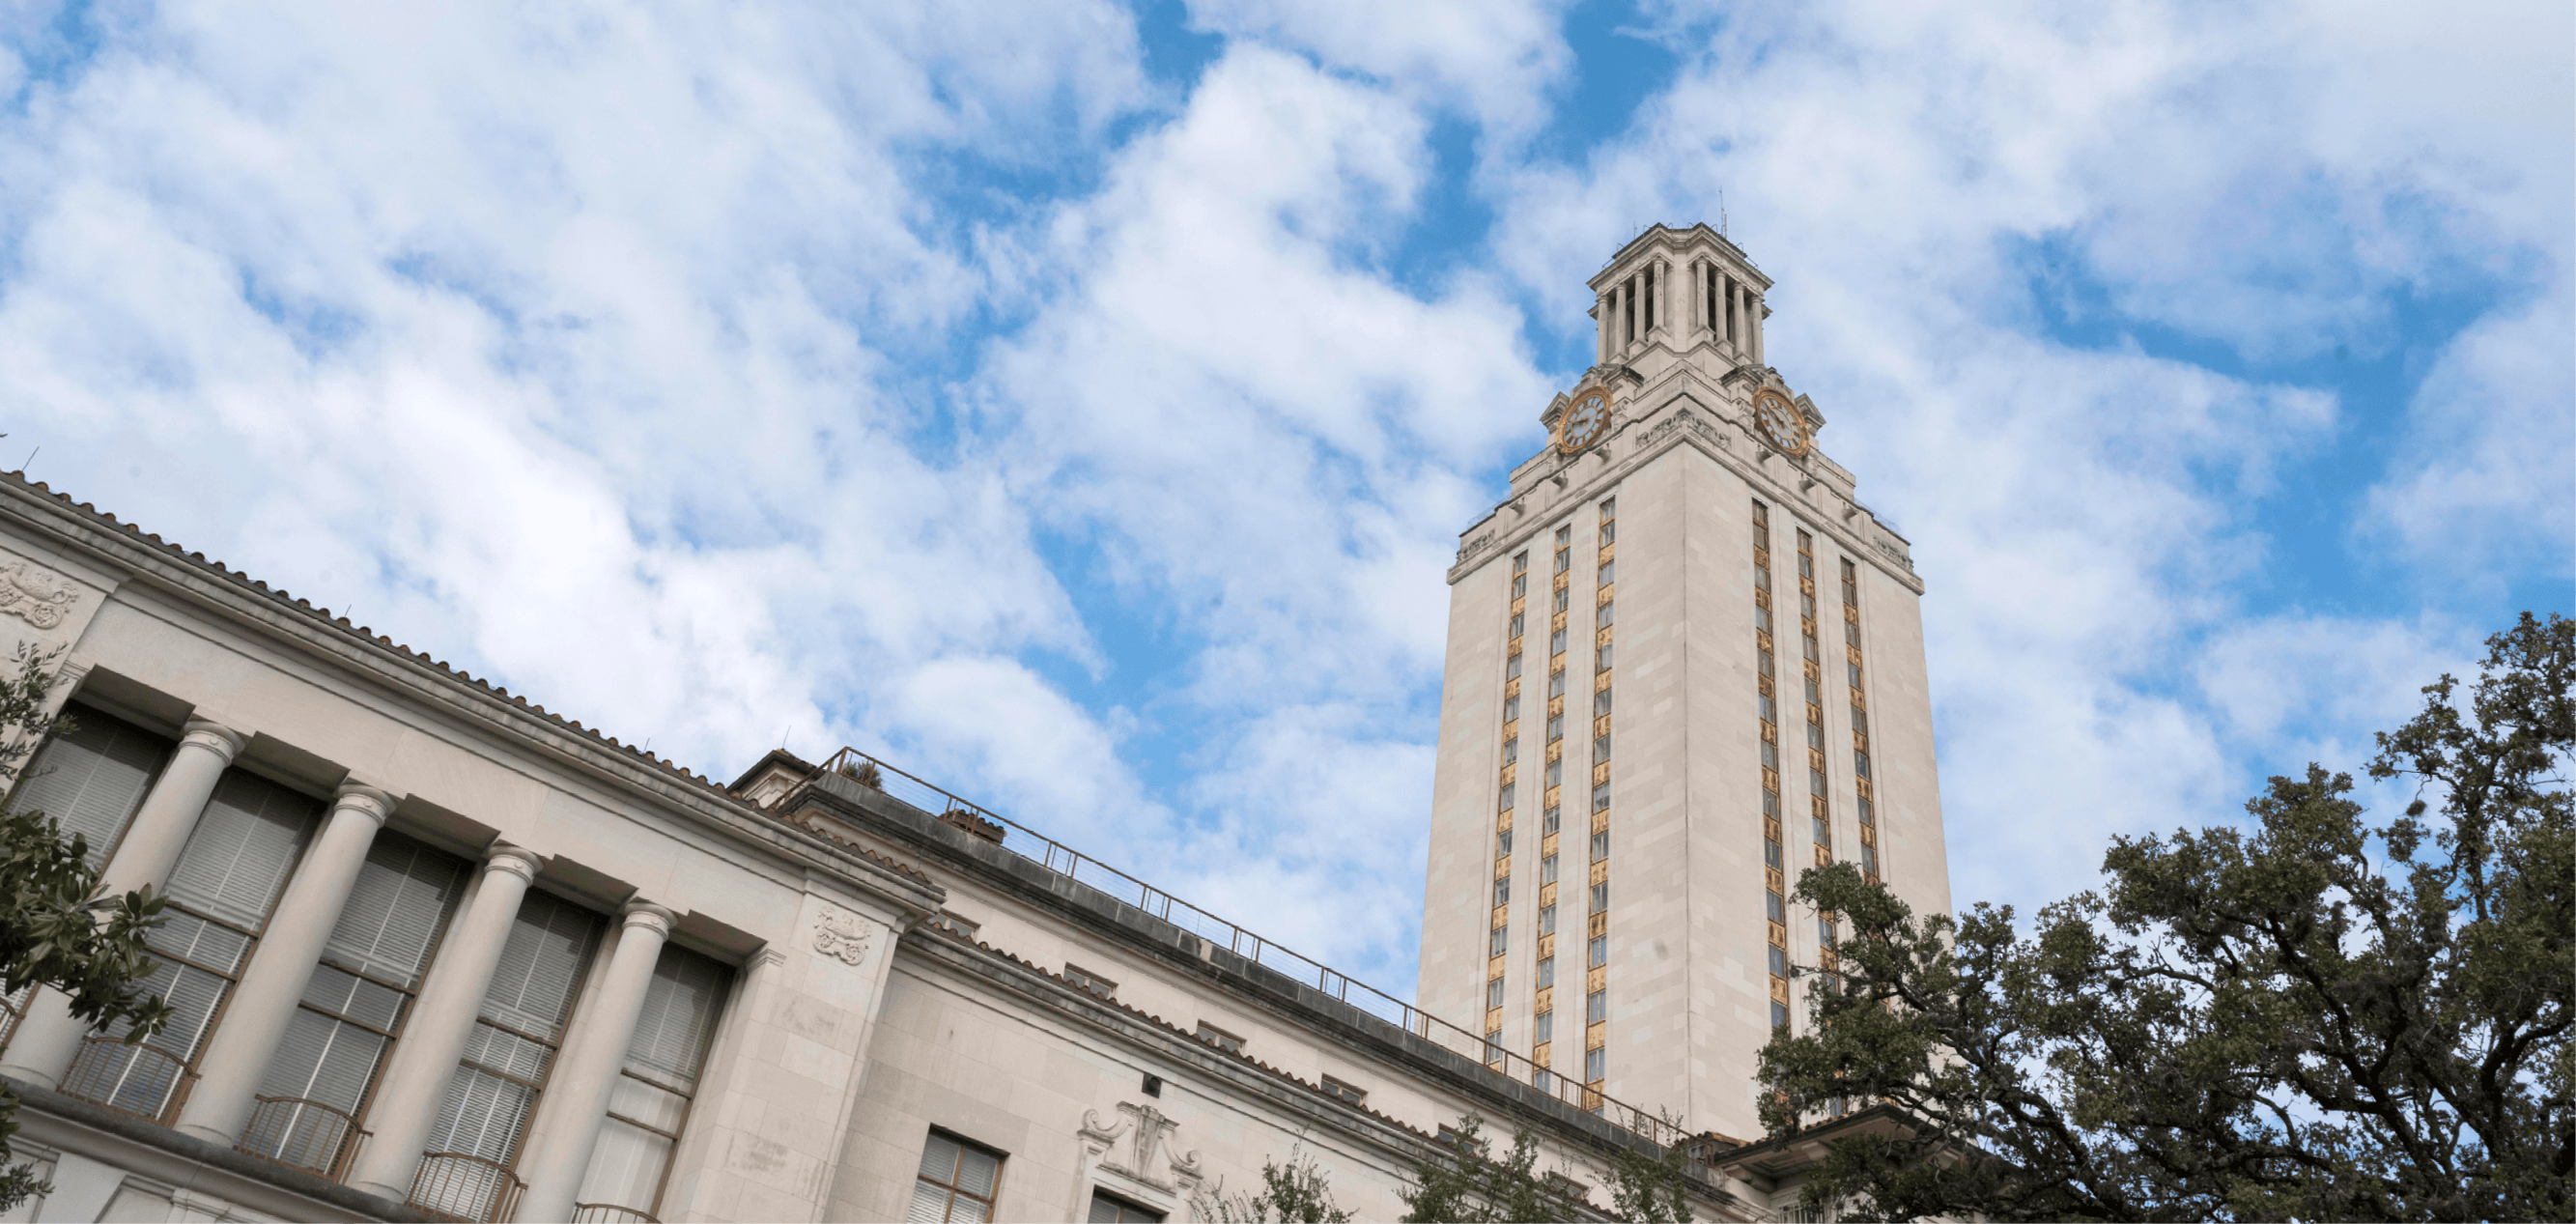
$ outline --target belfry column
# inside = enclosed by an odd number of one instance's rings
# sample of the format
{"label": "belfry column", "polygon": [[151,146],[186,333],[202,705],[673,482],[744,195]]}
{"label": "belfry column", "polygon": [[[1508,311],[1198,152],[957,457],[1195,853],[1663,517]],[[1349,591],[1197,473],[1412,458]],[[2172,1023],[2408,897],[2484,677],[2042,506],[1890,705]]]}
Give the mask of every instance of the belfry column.
{"label": "belfry column", "polygon": [[540,867],[539,855],[506,843],[492,849],[468,907],[454,922],[385,1071],[367,1123],[373,1135],[349,1181],[360,1189],[399,1202],[406,1201],[429,1132],[443,1101],[526,891]]}
{"label": "belfry column", "polygon": [[[224,772],[246,743],[240,734],[213,721],[191,717],[176,751],[139,807],[113,857],[103,867],[97,895],[110,898],[145,887],[161,889]],[[48,987],[35,993],[0,1066],[0,1074],[53,1089],[70,1068],[90,1027],[71,1014],[69,997]]]}
{"label": "belfry column", "polygon": [[1760,299],[1752,294],[1748,288],[1746,300],[1747,327],[1750,343],[1750,361],[1757,366],[1764,365],[1762,309]]}
{"label": "belfry column", "polygon": [[602,1129],[611,1092],[633,1039],[658,957],[677,918],[669,909],[634,900],[625,907],[616,946],[580,1033],[579,1043],[561,1059],[535,1122],[539,1160],[522,1166],[533,1170],[530,1183],[516,1210],[517,1219],[540,1222],[573,1219],[576,1196]]}
{"label": "belfry column", "polygon": [[389,794],[363,785],[346,784],[339,788],[322,832],[280,898],[262,940],[200,1062],[204,1069],[179,1118],[179,1130],[220,1146],[233,1146],[250,1115],[256,1091],[316,968],[325,942],[337,925],[375,836],[396,802]]}
{"label": "belfry column", "polygon": [[1669,339],[1677,340],[1684,330],[1675,323],[1671,309],[1673,299],[1670,261],[1658,259],[1655,263],[1655,315],[1658,329],[1663,331]]}
{"label": "belfry column", "polygon": [[1596,299],[1595,314],[1597,322],[1597,343],[1596,364],[1606,364],[1610,359],[1613,349],[1613,323],[1615,312],[1615,289],[1598,294]]}

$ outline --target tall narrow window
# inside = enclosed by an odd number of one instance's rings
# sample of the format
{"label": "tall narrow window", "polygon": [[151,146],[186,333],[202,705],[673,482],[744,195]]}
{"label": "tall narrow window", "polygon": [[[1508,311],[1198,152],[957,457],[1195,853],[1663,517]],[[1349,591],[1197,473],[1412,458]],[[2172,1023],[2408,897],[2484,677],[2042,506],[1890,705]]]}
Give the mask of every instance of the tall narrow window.
{"label": "tall narrow window", "polygon": [[601,918],[544,892],[530,891],[522,902],[458,1068],[451,1078],[411,1194],[412,1203],[456,1218],[485,1219],[498,1217],[519,1182],[513,1171],[537,1101],[552,1070],[575,997],[601,936]]}
{"label": "tall narrow window", "polygon": [[63,1092],[131,1113],[158,1119],[173,1103],[182,1080],[196,1075],[196,1061],[224,1001],[239,976],[319,814],[320,802],[237,768],[226,772],[173,867],[164,922],[146,935],[153,959],[163,965],[150,984],[175,1010],[162,1032],[136,1045],[123,1042],[126,1024],[87,1039],[62,1085]]}
{"label": "tall narrow window", "polygon": [[11,811],[37,810],[52,818],[66,836],[77,834],[85,841],[85,861],[94,868],[104,862],[174,746],[172,740],[76,702],[64,711],[73,728],[50,738],[30,763],[10,799]]}
{"label": "tall narrow window", "polygon": [[658,1218],[672,1153],[687,1120],[730,975],[724,966],[704,956],[667,944],[660,954],[621,1073],[612,1090],[605,1123],[577,1197],[576,1219],[625,1219],[611,1209]]}
{"label": "tall narrow window", "polygon": [[[81,837],[85,862],[94,869],[104,862],[174,746],[173,741],[76,702],[64,711],[72,725],[46,741],[23,772],[9,802],[10,811],[38,811],[53,819],[64,835]],[[0,1000],[0,1045],[6,1044],[33,988],[32,984]]]}
{"label": "tall narrow window", "polygon": [[1871,746],[1867,716],[1867,701],[1864,693],[1857,568],[1853,561],[1846,557],[1840,561],[1840,572],[1849,705],[1853,742],[1857,821],[1859,826],[1861,864],[1866,880],[1878,883],[1881,875],[1881,840],[1875,819],[1874,780],[1870,766]]}
{"label": "tall narrow window", "polygon": [[[1767,505],[1757,499],[1751,504],[1754,569],[1754,615],[1757,656],[1757,700],[1764,862],[1766,927],[1771,971],[1768,984],[1772,1025],[1779,1030],[1788,1027],[1789,980],[1786,963],[1786,935],[1785,872],[1781,822],[1780,749],[1778,728],[1770,522]],[[1728,302],[1732,321],[1733,294],[1730,287]]]}
{"label": "tall narrow window", "polygon": [[[1607,850],[1609,826],[1613,675],[1612,670],[1615,612],[1616,498],[1604,498],[1598,503],[1594,561],[1596,582],[1593,640],[1595,673],[1589,734],[1592,741],[1590,777],[1592,800],[1588,830],[1591,845],[1586,955],[1591,990],[1598,994],[1606,989],[1608,874]],[[1600,1076],[1592,1072],[1606,1032],[1587,1028],[1586,1082],[1592,1089],[1600,1088]]]}
{"label": "tall narrow window", "polygon": [[355,1149],[356,1128],[388,1051],[398,1038],[424,974],[467,875],[465,862],[393,832],[378,832],[301,1002],[268,1068],[240,1146],[246,1151],[336,1178]]}
{"label": "tall narrow window", "polygon": [[918,1172],[913,1197],[905,1219],[912,1222],[970,1221],[979,1224],[991,1220],[1002,1156],[933,1130],[928,1136]]}

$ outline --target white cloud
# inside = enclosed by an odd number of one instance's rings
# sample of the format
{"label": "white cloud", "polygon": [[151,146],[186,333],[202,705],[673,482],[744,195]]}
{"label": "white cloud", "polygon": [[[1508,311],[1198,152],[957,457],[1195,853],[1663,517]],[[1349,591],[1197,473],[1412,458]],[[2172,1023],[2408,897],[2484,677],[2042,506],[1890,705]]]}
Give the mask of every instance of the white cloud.
{"label": "white cloud", "polygon": [[1335,69],[1368,74],[1403,98],[1436,108],[1460,106],[1491,132],[1515,137],[1545,120],[1547,91],[1574,66],[1560,31],[1567,0],[1430,0],[1393,6],[1358,0],[1197,0],[1191,5],[1193,23],[1234,37],[1303,50]]}
{"label": "white cloud", "polygon": [[331,5],[229,11],[183,5],[128,13],[89,62],[32,92],[0,137],[11,269],[0,295],[0,350],[13,374],[0,402],[16,434],[48,445],[36,473],[289,587],[581,717],[720,773],[798,725],[806,738],[899,730],[871,701],[910,668],[1036,646],[1081,653],[1086,638],[991,469],[908,449],[928,407],[898,358],[935,350],[982,290],[912,177],[920,150],[944,146],[1018,173],[1041,170],[1145,97],[1128,17],[1107,6],[842,13],[819,23],[771,9],[654,22],[622,9],[349,13]]}
{"label": "white cloud", "polygon": [[[584,719],[725,773],[785,733],[809,753],[849,738],[1301,950],[1408,983],[1450,553],[1567,372],[1538,369],[1523,329],[1581,331],[1586,277],[1638,217],[1703,218],[1725,189],[1737,237],[1780,278],[1770,351],[1833,418],[1824,442],[1913,537],[1924,572],[1959,896],[2040,900],[2086,882],[2104,834],[2233,812],[2248,752],[2336,751],[2386,720],[2387,695],[2462,640],[2444,616],[2311,613],[2267,605],[2250,582],[2276,554],[2260,499],[2350,425],[2329,393],[2211,369],[2122,338],[2079,349],[2045,339],[2044,308],[2115,333],[2154,327],[2259,363],[2340,345],[2385,352],[2390,294],[2450,282],[2492,287],[2506,301],[2442,353],[2358,538],[2479,584],[2567,560],[2569,152],[2564,9],[2178,8],[2152,2],[1943,10],[1860,2],[1664,14],[1684,70],[1625,136],[1562,165],[1525,160],[1575,72],[1554,5],[1307,6],[1210,0],[1192,20],[1231,39],[1186,98],[1154,92],[1128,14],[1103,4],[649,13],[604,7],[350,15],[331,6],[121,8],[69,70],[42,11],[0,17],[0,243],[0,428],[42,452],[34,473]],[[1095,580],[1169,644],[1161,659],[1104,648],[1064,584]],[[1476,125],[1478,168],[1441,167],[1426,142],[1454,119]],[[1461,172],[1497,219],[1442,212]],[[1046,677],[1065,660],[1114,693],[1082,698]]]}
{"label": "white cloud", "polygon": [[[1547,390],[1519,349],[1517,313],[1482,282],[1467,277],[1428,301],[1390,285],[1367,263],[1370,245],[1411,216],[1424,168],[1423,118],[1394,92],[1329,74],[1294,56],[1240,46],[1209,67],[1183,115],[1121,152],[1101,192],[1054,223],[1048,262],[1067,271],[1065,289],[995,353],[976,389],[1018,490],[1051,526],[1101,550],[1122,593],[1157,609],[1195,648],[1149,718],[1190,743],[1191,800],[1211,830],[1163,870],[1171,888],[1228,917],[1227,898],[1314,896],[1313,919],[1269,909],[1270,923],[1312,932],[1307,954],[1409,968],[1430,752],[1422,710],[1435,694],[1455,531],[1482,509],[1464,470],[1496,462],[1513,434],[1526,434]],[[1357,924],[1321,918],[1355,903],[1385,920]]]}
{"label": "white cloud", "polygon": [[2576,451],[2576,355],[2567,338],[2576,334],[2576,293],[2563,277],[2549,295],[2489,314],[2447,345],[2411,401],[2407,433],[2392,440],[2392,472],[2371,490],[2369,513],[2357,527],[2365,545],[2389,544],[2440,579],[2465,579],[2490,588],[2524,575],[2555,580],[2562,594],[2576,564],[2576,475],[2568,460]]}
{"label": "white cloud", "polygon": [[[2481,268],[2563,285],[2564,262],[2505,254],[2564,249],[2566,107],[2537,120],[2513,106],[2565,93],[2562,56],[2480,50],[2492,32],[2434,10],[2404,14],[2405,33],[2370,32],[2347,10],[2186,11],[2159,3],[1938,10],[1862,2],[1729,11],[1630,135],[1571,167],[1527,167],[1501,187],[1494,257],[1569,320],[1579,320],[1582,280],[1632,217],[1709,218],[1723,188],[1739,240],[1776,278],[1768,354],[1833,420],[1823,444],[1860,476],[1862,497],[1902,523],[1922,565],[1956,896],[2035,903],[2087,885],[2106,835],[2229,816],[2248,762],[2205,703],[2245,698],[2173,683],[2201,639],[2245,618],[2254,582],[2278,559],[2260,508],[2283,465],[2304,462],[2347,425],[2331,393],[2231,376],[2121,340],[2083,349],[2044,339],[2043,305],[2117,332],[2150,326],[2216,341],[2259,363],[2339,344],[2388,347],[2386,295],[2449,269]],[[2431,443],[2408,502],[2470,501],[2486,517],[2470,564],[2494,564],[2521,540],[2565,548],[2564,346],[2505,313],[2479,327],[2511,330],[2482,351],[2473,331],[2454,360],[2496,372],[2463,402],[2513,397],[2520,426]],[[2421,43],[2453,71],[2480,77],[2458,100],[2381,87],[2397,48]],[[2344,704],[2310,700],[2272,749],[2367,743]],[[2356,621],[2340,637],[2375,650],[2417,640],[2400,624]],[[2270,669],[2277,682],[2329,689],[2387,677]],[[2514,522],[2504,507],[2533,498],[2543,471],[2557,475],[2556,508]],[[2454,420],[2419,404],[2427,436]],[[2409,648],[2388,667],[2421,665],[2427,651]],[[2538,443],[2510,457],[2497,453],[2513,436]]]}

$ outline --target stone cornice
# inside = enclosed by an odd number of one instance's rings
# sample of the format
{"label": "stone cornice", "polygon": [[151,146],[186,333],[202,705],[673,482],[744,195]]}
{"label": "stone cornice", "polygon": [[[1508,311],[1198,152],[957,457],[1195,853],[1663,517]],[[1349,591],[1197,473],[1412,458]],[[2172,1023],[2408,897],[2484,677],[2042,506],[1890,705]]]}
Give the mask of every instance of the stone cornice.
{"label": "stone cornice", "polygon": [[[1301,1122],[1385,1149],[1405,1159],[1421,1154],[1437,1141],[1436,1134],[1368,1107],[1348,1105],[1323,1095],[1322,1088],[1247,1055],[1222,1051],[1163,1018],[1089,992],[1000,948],[945,931],[924,927],[904,935],[897,946],[921,964],[1006,992],[1037,1010],[1106,1035],[1135,1050],[1265,1101]],[[1345,1049],[1456,1093],[1487,1119],[1531,1123],[1549,1138],[1605,1159],[1621,1149],[1653,1156],[1654,1146],[1562,1102],[1490,1073],[1471,1060],[1399,1033],[1391,1041],[1366,1029],[1371,1019],[1342,1003],[1326,1003],[1353,1013],[1349,1018],[1325,1015],[1294,1000],[1239,989],[1226,992],[1232,1002],[1251,1002],[1296,1027],[1326,1033]],[[1732,1197],[1701,1174],[1693,1188],[1718,1205],[1727,1206]]]}
{"label": "stone cornice", "polygon": [[[1654,403],[1647,411],[1622,410],[1604,441],[1569,459],[1539,480],[1564,482],[1565,490],[1550,501],[1554,508],[1582,505],[1676,446],[1691,445],[1845,548],[1850,556],[1868,562],[1920,597],[1926,586],[1905,558],[1869,537],[1874,533],[1904,542],[1853,501],[1851,519],[1866,520],[1857,526],[1808,501],[1807,490],[1827,482],[1753,437],[1742,424],[1751,382],[1731,373],[1713,388],[1693,372],[1678,367],[1628,401]],[[1528,494],[1508,499],[1466,533],[1458,557],[1446,577],[1452,586],[1496,556],[1506,555],[1561,517],[1520,509]],[[1504,527],[1495,520],[1516,511],[1521,519]]]}
{"label": "stone cornice", "polygon": [[936,910],[941,891],[915,872],[769,820],[707,778],[633,748],[339,618],[327,618],[309,603],[205,558],[14,473],[0,473],[0,522],[53,542],[88,564],[186,610],[350,678],[419,711],[488,736],[629,801],[680,817],[793,870],[825,869],[836,883],[908,908]]}

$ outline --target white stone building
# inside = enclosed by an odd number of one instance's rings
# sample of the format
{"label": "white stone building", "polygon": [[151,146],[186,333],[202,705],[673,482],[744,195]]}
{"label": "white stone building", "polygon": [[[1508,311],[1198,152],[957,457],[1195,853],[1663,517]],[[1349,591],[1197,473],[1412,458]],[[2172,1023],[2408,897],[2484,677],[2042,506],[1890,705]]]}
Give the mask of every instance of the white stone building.
{"label": "white stone building", "polygon": [[[9,802],[43,809],[86,836],[112,890],[164,889],[171,919],[152,936],[177,1020],[139,1046],[83,1030],[49,989],[8,1001],[0,1068],[27,1096],[17,1148],[53,1181],[19,1219],[1050,1220],[1195,1218],[1211,1193],[1257,1188],[1265,1161],[1313,1158],[1358,1219],[1394,1219],[1412,1163],[1463,1113],[1536,1129],[1548,1157],[1604,1210],[1609,1154],[1690,1145],[1702,1219],[1776,1219],[1803,1143],[1747,1146],[1751,1053],[1767,1030],[1760,968],[1759,855],[1741,810],[1765,777],[1752,762],[1752,547],[1714,506],[1767,498],[1774,533],[1810,529],[1814,564],[1856,561],[1884,799],[1868,831],[1838,789],[1830,839],[1923,904],[1947,903],[1911,575],[1901,543],[1849,500],[1850,478],[1811,449],[1812,411],[1769,444],[1749,409],[1778,378],[1758,365],[1758,273],[1706,228],[1650,231],[1605,275],[1603,364],[1549,414],[1562,445],[1514,474],[1512,498],[1461,549],[1443,724],[1420,1011],[857,753],[816,765],[774,752],[726,787],[607,738],[38,485],[0,476],[0,636],[59,653],[56,696],[79,725],[43,745]],[[1533,1037],[1527,959],[1546,936],[1505,948],[1483,880],[1536,871],[1534,831],[1520,854],[1492,852],[1503,738],[1506,558],[1564,521],[1591,539],[1613,490],[1629,534],[1615,763],[1605,1038],[1557,1050],[1608,1049],[1606,1074],[1561,1076]],[[1680,268],[1725,292],[1715,342],[1661,323],[1684,308],[1612,284],[1651,253],[1667,298]],[[1568,627],[1609,645],[1607,576]],[[1623,322],[1631,300],[1659,302],[1633,347]],[[1511,1001],[1480,1006],[1493,964]]]}
{"label": "white stone building", "polygon": [[1622,1099],[1677,1110],[1691,1130],[1758,1136],[1751,1079],[1773,1026],[1805,1022],[1804,985],[1786,967],[1818,964],[1823,925],[1786,898],[1803,867],[1852,860],[1923,914],[1950,909],[1916,576],[1906,542],[1855,499],[1854,479],[1816,444],[1823,414],[1763,362],[1764,277],[1730,241],[1707,227],[1653,227],[1624,247],[1594,279],[1600,363],[1543,414],[1555,443],[1514,470],[1508,498],[1463,535],[1452,595],[1417,999],[1427,1009],[1488,1034],[1523,1079],[1551,1070]]}

